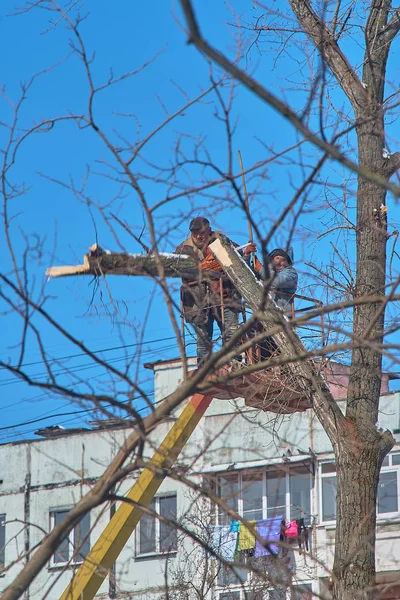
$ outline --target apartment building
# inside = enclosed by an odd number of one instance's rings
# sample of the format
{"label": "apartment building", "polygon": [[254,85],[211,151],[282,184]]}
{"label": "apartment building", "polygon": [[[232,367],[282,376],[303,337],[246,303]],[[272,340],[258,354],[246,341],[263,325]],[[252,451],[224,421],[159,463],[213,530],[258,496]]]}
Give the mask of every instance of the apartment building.
{"label": "apartment building", "polygon": [[[123,550],[111,573],[99,590],[97,598],[165,598],[167,594],[179,600],[203,597],[218,600],[276,600],[284,597],[306,600],[316,594],[328,596],[335,537],[336,501],[336,479],[334,458],[329,440],[312,411],[284,416],[248,408],[241,398],[234,400],[214,400],[178,459],[180,478],[164,480],[150,507],[155,513],[181,524],[178,530],[150,515],[145,515]],[[92,429],[74,430],[51,428],[38,432],[38,439],[0,445],[0,563],[4,566],[0,577],[0,591],[7,587],[43,538],[99,477],[131,431],[131,427],[110,423],[95,423]],[[379,425],[392,431],[397,442],[382,468],[378,490],[377,559],[378,581],[387,584],[384,600],[400,598],[400,394],[389,392],[389,376],[385,375],[382,384]],[[255,522],[279,515],[288,522],[303,518],[308,534],[308,549],[303,538],[293,538],[286,544],[281,567],[270,557],[259,559],[248,552],[235,554],[235,569],[221,565],[201,544],[208,544],[215,527],[229,525],[233,519],[222,508],[199,498],[197,485],[204,486],[242,517]],[[115,510],[112,502],[91,511],[60,546],[25,595],[26,600],[58,599],[93,544],[98,538]],[[179,360],[146,365],[155,373],[155,403],[175,390],[183,376]],[[334,363],[327,378],[335,398],[344,405],[346,394],[347,368]],[[177,418],[176,414],[154,431],[145,453],[150,457]],[[269,586],[254,575],[253,568],[264,570],[272,578]],[[124,494],[134,482],[134,474],[122,482],[115,493]],[[282,581],[289,572],[291,589],[285,591]],[[194,541],[184,530],[191,530],[199,541]]]}

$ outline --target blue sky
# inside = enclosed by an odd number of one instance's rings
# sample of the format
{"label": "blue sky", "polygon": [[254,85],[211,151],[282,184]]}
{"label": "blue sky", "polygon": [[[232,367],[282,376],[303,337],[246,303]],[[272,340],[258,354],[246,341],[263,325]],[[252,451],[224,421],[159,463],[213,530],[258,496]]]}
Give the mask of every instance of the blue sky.
{"label": "blue sky", "polygon": [[[37,298],[42,285],[47,298],[45,307],[55,320],[93,351],[105,350],[102,356],[120,368],[140,349],[128,372],[133,376],[138,370],[142,387],[152,394],[151,372],[141,369],[140,364],[177,355],[165,302],[152,283],[141,278],[110,278],[98,288],[88,277],[46,281],[44,270],[51,264],[78,264],[96,237],[105,248],[118,249],[118,243],[129,252],[140,252],[140,246],[113,221],[118,241],[104,220],[115,212],[139,235],[143,222],[143,212],[132,188],[115,180],[115,161],[94,131],[80,127],[68,116],[87,114],[88,86],[83,65],[71,47],[72,34],[55,14],[40,9],[15,16],[15,1],[5,0],[0,6],[1,83],[12,102],[19,100],[21,82],[28,82],[34,74],[43,71],[32,84],[22,105],[17,136],[43,120],[64,116],[48,131],[30,136],[20,147],[8,175],[12,185],[23,183],[26,189],[8,208],[13,216],[10,233],[19,268],[26,242],[40,240],[40,248],[29,255],[27,264],[28,282]],[[169,116],[209,86],[210,67],[196,49],[187,44],[177,3],[162,1],[149,4],[122,0],[117,4],[99,0],[86,0],[77,5],[86,17],[79,28],[89,56],[93,57],[92,67],[95,86],[107,82],[111,71],[114,77],[138,70],[137,74],[99,93],[94,100],[95,120],[114,143],[144,138]],[[213,91],[200,102],[187,109],[151,140],[134,166],[150,206],[192,182],[196,185],[214,173],[192,166],[180,171],[171,188],[153,177],[173,165],[177,137],[182,133],[181,150],[191,154],[196,140],[201,139],[207,147],[211,160],[223,170],[227,169],[227,150],[224,124],[215,117],[216,97]],[[79,426],[94,417],[86,405],[80,406],[28,386],[5,371],[0,371],[1,442],[14,441],[31,435],[40,426],[59,424],[68,427]],[[271,156],[270,147],[278,152],[299,141],[289,124],[245,90],[237,86],[231,117],[236,128],[233,143],[234,161],[240,148],[246,168]],[[241,211],[226,200],[226,186],[219,186],[204,194],[187,195],[163,206],[154,213],[162,250],[172,250],[187,235],[188,216],[202,210],[213,215],[213,222],[241,245],[248,240],[247,223]],[[253,213],[264,235],[292,195],[315,157],[309,147],[301,157],[297,150],[268,166],[263,177],[247,177]],[[294,242],[303,293],[312,291],[304,260],[321,265],[328,261],[331,250],[329,240],[318,241],[315,236],[330,227],[323,187],[310,193],[310,211],[302,216],[295,233]],[[66,385],[78,376],[97,390],[112,391],[112,379],[44,320],[35,315],[49,357],[57,358],[60,382]],[[303,76],[295,51],[282,55],[276,64],[273,45],[264,44],[262,57],[254,47],[246,59],[248,68],[281,97],[300,107],[304,101],[306,88],[294,89]],[[212,42],[233,58],[235,50],[235,13],[250,22],[255,12],[251,2],[237,0],[229,5],[218,0],[204,0],[195,3],[202,29]],[[1,360],[17,360],[23,321],[9,313],[1,321],[4,343],[1,352]],[[23,360],[28,374],[46,380],[37,343],[30,334]],[[10,273],[11,262],[3,234],[0,241],[2,272]],[[4,95],[0,100],[2,122],[10,123],[14,110]],[[292,214],[274,238],[275,246],[284,244],[293,219]],[[341,167],[332,166],[324,173],[331,183],[338,183],[343,174]],[[394,228],[399,220],[398,207],[391,201],[389,215]],[[0,145],[4,148],[8,130],[0,127]],[[394,81],[398,75],[394,63],[389,74]],[[311,210],[311,201],[320,203],[321,211]],[[303,169],[292,164],[303,159]],[[229,98],[229,88],[224,87],[223,96]],[[348,254],[354,256],[351,239]],[[122,398],[126,390],[123,385],[119,389]],[[339,234],[334,243],[343,244]],[[145,229],[144,242],[150,241]],[[73,193],[83,188],[85,194]]]}

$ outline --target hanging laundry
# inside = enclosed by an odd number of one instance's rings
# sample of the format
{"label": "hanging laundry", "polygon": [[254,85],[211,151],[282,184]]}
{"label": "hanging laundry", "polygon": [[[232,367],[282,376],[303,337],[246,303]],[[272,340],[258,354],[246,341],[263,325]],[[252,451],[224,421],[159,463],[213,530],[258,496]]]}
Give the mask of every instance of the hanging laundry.
{"label": "hanging laundry", "polygon": [[230,531],[233,532],[238,532],[239,530],[239,521],[232,521],[230,524]]}
{"label": "hanging laundry", "polygon": [[[206,537],[205,541],[207,545],[213,552],[217,553],[220,545],[221,533],[221,526],[216,525],[206,526]],[[210,559],[215,559],[215,556],[210,554]]]}
{"label": "hanging laundry", "polygon": [[[241,522],[239,528],[238,550],[249,550],[255,548],[255,535],[249,529],[246,525]],[[254,527],[256,523],[255,519],[248,521],[249,525]]]}
{"label": "hanging laundry", "polygon": [[291,538],[297,538],[298,536],[298,525],[296,520],[292,520],[289,524],[286,529],[285,532],[286,537]]}
{"label": "hanging laundry", "polygon": [[[222,526],[216,525],[208,528],[209,533],[208,540],[209,545],[213,552],[226,561],[233,561],[237,545],[238,537],[238,531],[231,531],[229,526]],[[216,559],[215,555],[210,558]]]}
{"label": "hanging laundry", "polygon": [[225,527],[227,528],[222,528],[219,554],[221,558],[227,561],[233,561],[238,541],[238,531],[230,531],[230,527]]}
{"label": "hanging laundry", "polygon": [[286,520],[283,518],[281,522],[280,535],[280,541],[282,542],[286,540]]}
{"label": "hanging laundry", "polygon": [[304,518],[301,518],[296,521],[298,529],[298,536],[299,552],[301,555],[302,551],[302,544],[304,541],[305,551],[309,552],[309,530],[307,526],[305,525]]}
{"label": "hanging laundry", "polygon": [[273,517],[263,520],[257,522],[256,529],[257,533],[265,542],[268,547],[266,547],[257,540],[256,539],[255,553],[255,557],[265,556],[273,554],[278,555],[278,546],[277,542],[280,540],[282,516],[276,516],[278,517]]}

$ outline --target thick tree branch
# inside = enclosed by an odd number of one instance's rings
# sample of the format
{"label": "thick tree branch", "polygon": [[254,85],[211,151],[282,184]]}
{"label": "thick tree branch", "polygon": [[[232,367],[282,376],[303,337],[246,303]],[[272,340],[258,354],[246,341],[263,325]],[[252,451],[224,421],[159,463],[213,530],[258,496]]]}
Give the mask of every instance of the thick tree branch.
{"label": "thick tree branch", "polygon": [[[387,26],[388,19],[391,8],[391,0],[380,0],[372,3],[365,29],[365,52],[363,72],[363,81],[368,87],[368,93],[371,100],[371,108],[375,111],[379,110],[384,100],[384,96],[386,65],[390,47],[390,40],[384,36],[384,32]],[[383,131],[383,124],[379,127]],[[380,118],[383,122],[383,113]]]}
{"label": "thick tree branch", "polygon": [[391,155],[390,159],[387,162],[383,167],[382,169],[383,175],[387,177],[388,179],[394,175],[400,168],[400,152],[396,152],[395,154]]}
{"label": "thick tree branch", "polygon": [[[113,275],[147,276],[154,277],[159,276],[159,269],[155,259],[154,254],[129,254],[105,251],[95,244],[90,249],[90,255],[84,255],[84,263],[81,265],[59,266],[49,267],[46,271],[46,275],[53,278],[57,277],[79,275],[90,275],[94,276]],[[163,265],[163,276],[178,278],[182,277],[195,278],[198,274],[198,269],[196,264],[190,257],[176,254],[167,254],[159,253],[159,259]]]}
{"label": "thick tree branch", "polygon": [[371,52],[372,52],[381,33],[385,31],[387,26],[388,12],[391,5],[391,0],[381,0],[372,2],[367,21],[365,31],[366,40]]}
{"label": "thick tree branch", "polygon": [[290,0],[290,4],[295,15],[307,34],[309,35],[320,52],[323,59],[329,67],[356,111],[368,102],[368,95],[363,87],[359,78],[342,52],[334,36],[313,10],[310,2],[302,0]]}
{"label": "thick tree branch", "polygon": [[400,30],[400,9],[395,9],[395,13],[391,20],[388,22],[383,34],[383,36],[387,44],[391,43]]}

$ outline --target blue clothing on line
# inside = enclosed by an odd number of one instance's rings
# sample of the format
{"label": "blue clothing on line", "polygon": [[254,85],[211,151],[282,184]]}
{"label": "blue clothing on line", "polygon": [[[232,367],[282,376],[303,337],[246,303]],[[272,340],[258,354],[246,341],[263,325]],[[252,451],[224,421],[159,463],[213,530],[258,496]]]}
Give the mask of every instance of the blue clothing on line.
{"label": "blue clothing on line", "polygon": [[280,539],[282,516],[277,516],[256,522],[256,532],[264,541],[267,547],[260,543],[261,542],[256,538],[255,557],[265,556],[273,554],[278,555],[278,543]]}
{"label": "blue clothing on line", "polygon": [[[210,528],[211,537],[209,544],[213,551],[226,561],[233,561],[238,541],[238,531],[231,531],[230,526],[221,526],[217,525]],[[211,558],[216,558],[213,555]]]}

